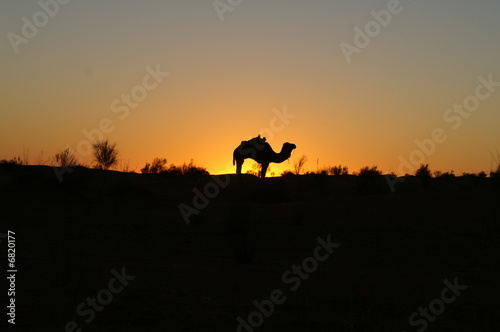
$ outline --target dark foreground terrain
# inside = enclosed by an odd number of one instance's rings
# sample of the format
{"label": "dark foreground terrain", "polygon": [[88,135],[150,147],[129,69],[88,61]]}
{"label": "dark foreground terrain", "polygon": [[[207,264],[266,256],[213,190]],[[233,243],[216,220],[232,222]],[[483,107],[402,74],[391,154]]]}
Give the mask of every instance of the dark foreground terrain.
{"label": "dark foreground terrain", "polygon": [[[173,178],[75,168],[71,173],[65,173],[60,183],[53,168],[40,166],[0,167],[0,233],[15,232],[15,323],[7,324],[9,299],[2,296],[2,326],[24,331],[187,331],[497,331],[500,326],[499,248],[500,186],[497,179],[432,179],[427,184],[414,177],[406,178],[392,193],[384,177],[362,178],[351,176],[332,177],[315,175],[260,179],[245,175],[243,184],[235,177]],[[8,293],[7,238],[1,234],[2,295]],[[188,224],[178,208],[181,203],[194,209],[193,198],[201,213],[190,215]],[[195,188],[214,198],[202,198]]]}

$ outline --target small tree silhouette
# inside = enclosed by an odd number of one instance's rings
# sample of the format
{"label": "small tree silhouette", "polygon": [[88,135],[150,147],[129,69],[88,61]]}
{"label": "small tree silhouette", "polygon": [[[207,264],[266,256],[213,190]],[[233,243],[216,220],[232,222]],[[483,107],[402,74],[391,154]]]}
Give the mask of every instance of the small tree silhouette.
{"label": "small tree silhouette", "polygon": [[107,139],[102,141],[97,141],[92,145],[94,161],[97,163],[97,168],[100,169],[107,170],[118,162],[118,152],[116,148],[116,143],[110,143]]}
{"label": "small tree silhouette", "polygon": [[[427,187],[432,177],[432,174],[428,166],[428,164],[421,164],[420,166],[415,173],[415,176],[420,179],[423,186]],[[450,174],[454,177],[454,175],[452,171]],[[443,177],[444,173],[440,176]]]}
{"label": "small tree silhouette", "polygon": [[55,156],[56,166],[61,167],[72,167],[77,166],[79,165],[77,156],[76,155],[73,151],[68,148],[65,149],[55,154]]}
{"label": "small tree silhouette", "polygon": [[305,164],[308,160],[308,157],[305,155],[303,155],[295,162],[294,167],[295,174],[300,174],[303,170]]}

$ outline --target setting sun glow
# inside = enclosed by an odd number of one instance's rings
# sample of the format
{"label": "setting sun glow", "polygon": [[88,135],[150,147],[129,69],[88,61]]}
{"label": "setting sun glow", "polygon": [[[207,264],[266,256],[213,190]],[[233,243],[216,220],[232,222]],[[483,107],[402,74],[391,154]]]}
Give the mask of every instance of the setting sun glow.
{"label": "setting sun glow", "polygon": [[[315,171],[327,166],[346,165],[352,173],[364,166],[376,165],[385,173],[411,173],[422,162],[434,170],[465,172],[488,171],[496,166],[495,157],[500,146],[500,72],[498,68],[500,46],[495,37],[499,30],[500,3],[486,0],[471,4],[465,1],[401,1],[400,7],[388,8],[388,1],[331,2],[321,1],[313,4],[304,1],[244,2],[230,11],[218,11],[210,2],[141,2],[126,0],[94,4],[75,0],[59,7],[43,26],[38,2],[14,2],[2,5],[1,18],[4,37],[2,45],[1,86],[0,158],[9,159],[15,156],[28,156],[30,164],[49,158],[69,145],[84,164],[91,165],[90,146],[94,139],[107,138],[117,143],[121,169],[126,165],[137,172],[156,157],[166,158],[169,165],[193,161],[213,174],[235,173],[231,155],[241,141],[260,135],[265,137],[277,153],[286,141],[298,145],[289,161],[270,165],[269,176],[292,170],[297,159],[306,154],[305,171]],[[254,162],[247,159],[242,172],[251,171]]]}

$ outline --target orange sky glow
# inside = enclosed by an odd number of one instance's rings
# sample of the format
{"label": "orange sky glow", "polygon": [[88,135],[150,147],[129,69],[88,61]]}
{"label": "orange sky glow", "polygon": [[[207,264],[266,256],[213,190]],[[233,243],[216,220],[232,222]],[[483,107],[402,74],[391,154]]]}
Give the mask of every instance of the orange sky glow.
{"label": "orange sky glow", "polygon": [[[371,12],[388,13],[388,1],[331,2],[277,1],[271,3],[246,1],[221,15],[209,0],[174,4],[156,1],[136,2],[125,0],[96,3],[71,2],[58,7],[58,11],[25,42],[13,45],[13,34],[23,37],[23,16],[32,22],[35,14],[43,9],[36,2],[3,4],[0,12],[3,32],[0,86],[4,94],[0,102],[0,159],[29,154],[30,164],[53,155],[68,146],[77,152],[81,161],[90,165],[89,144],[94,138],[107,138],[117,143],[121,162],[115,169],[122,170],[125,164],[137,172],[155,157],[166,158],[168,163],[180,164],[192,160],[213,174],[233,173],[232,152],[240,142],[262,134],[277,153],[286,141],[298,146],[289,161],[271,165],[268,174],[292,170],[297,158],[307,155],[306,172],[340,164],[348,167],[351,174],[364,166],[376,165],[385,173],[413,173],[420,163],[429,164],[431,170],[466,172],[489,171],[497,166],[500,147],[500,81],[499,60],[500,3],[482,0],[472,6],[465,1],[415,2],[402,1],[386,26],[363,37],[355,35],[377,20]],[[346,56],[345,45],[356,48],[356,52]],[[252,169],[253,161],[246,160],[243,172]]]}

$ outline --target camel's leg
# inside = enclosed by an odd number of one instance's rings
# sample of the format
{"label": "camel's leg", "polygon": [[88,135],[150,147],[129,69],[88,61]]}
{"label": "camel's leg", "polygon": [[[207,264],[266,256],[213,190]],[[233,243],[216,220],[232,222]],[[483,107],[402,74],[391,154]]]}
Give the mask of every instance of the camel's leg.
{"label": "camel's leg", "polygon": [[239,181],[242,185],[243,183],[243,179],[241,174],[242,166],[244,162],[244,160],[237,160],[236,163],[236,174],[238,175]]}
{"label": "camel's leg", "polygon": [[241,175],[242,166],[244,161],[238,160],[236,160],[236,174]]}
{"label": "camel's leg", "polygon": [[269,163],[262,163],[261,166],[261,178],[265,178],[268,166],[269,166]]}

